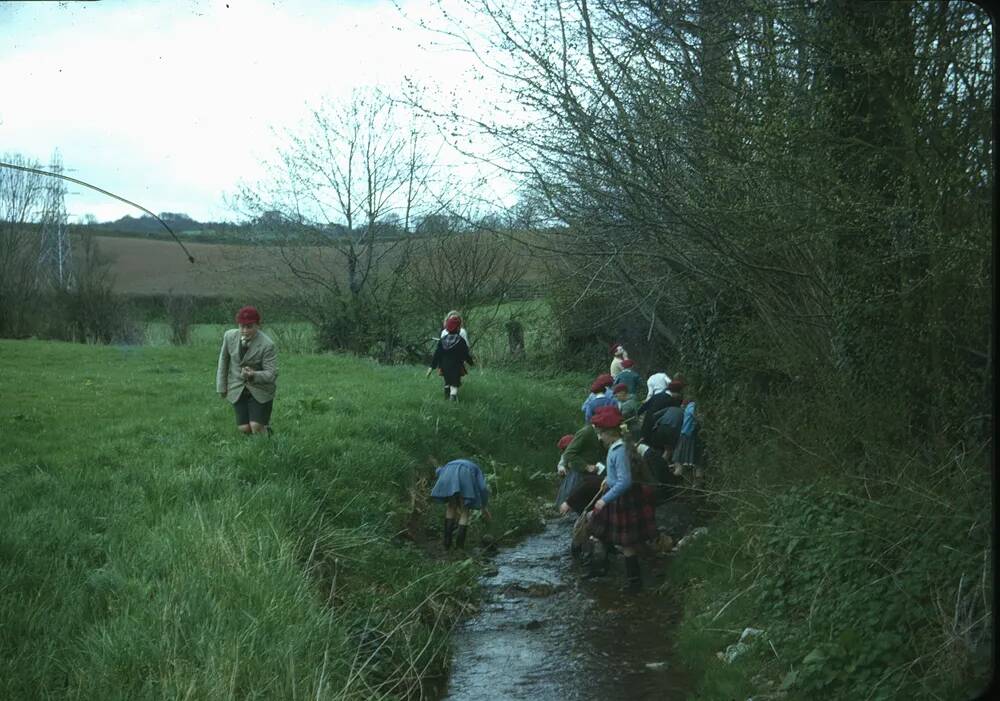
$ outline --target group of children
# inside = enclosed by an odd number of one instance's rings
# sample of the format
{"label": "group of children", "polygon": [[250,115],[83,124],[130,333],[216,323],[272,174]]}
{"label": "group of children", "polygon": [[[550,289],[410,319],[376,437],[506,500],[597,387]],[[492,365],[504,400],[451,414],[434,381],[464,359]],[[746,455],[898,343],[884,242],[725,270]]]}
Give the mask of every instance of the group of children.
{"label": "group of children", "polygon": [[590,393],[581,406],[584,424],[576,433],[563,436],[557,444],[562,453],[556,470],[563,479],[556,496],[556,505],[562,514],[577,513],[579,523],[589,528],[589,539],[580,538],[577,528],[571,550],[574,557],[582,557],[586,544],[590,545],[590,576],[599,576],[607,571],[609,546],[618,546],[624,555],[628,588],[633,591],[641,589],[636,546],[657,537],[654,515],[656,487],[668,481],[667,470],[677,477],[693,470],[696,483],[704,477],[698,461],[698,424],[695,401],[684,397],[686,383],[681,376],[671,379],[664,371],[650,375],[646,383],[646,395],[640,404],[637,396],[642,379],[623,346],[617,343],[611,346],[612,359],[610,372],[599,375],[590,386]]}
{"label": "group of children", "polygon": [[[647,378],[645,396],[640,404],[637,394],[643,381],[622,344],[613,344],[610,371],[599,375],[590,386],[590,393],[581,406],[585,423],[573,434],[564,435],[557,444],[561,454],[556,472],[563,478],[556,496],[556,506],[563,515],[573,511],[579,516],[571,551],[575,559],[589,555],[589,576],[599,576],[607,572],[611,547],[621,549],[624,559],[628,591],[642,590],[637,548],[657,537],[654,508],[658,486],[667,481],[664,469],[680,477],[692,468],[696,482],[704,478],[698,459],[696,402],[684,397],[685,379],[658,371]],[[446,504],[444,546],[463,546],[470,509],[482,509],[487,520],[489,491],[480,467],[470,460],[459,459],[437,468],[437,479],[430,496]],[[445,397],[454,400],[466,359],[470,359],[459,315],[450,311],[429,371],[439,367],[445,382]]]}
{"label": "group of children", "polygon": [[[601,373],[590,386],[590,393],[582,404],[583,426],[557,443],[561,453],[556,472],[563,478],[555,500],[561,514],[578,513],[576,536],[585,531],[589,537],[575,537],[571,551],[575,558],[589,554],[591,577],[607,572],[610,545],[622,549],[629,590],[642,588],[636,547],[657,537],[654,508],[657,486],[667,482],[666,469],[681,477],[692,467],[696,482],[703,477],[698,457],[696,402],[684,397],[685,381],[658,371],[647,378],[645,396],[641,404],[637,396],[643,380],[620,343],[611,346],[612,360],[608,373]],[[247,434],[269,432],[277,368],[275,345],[259,330],[260,314],[252,307],[243,307],[236,315],[239,328],[226,332],[220,353],[217,376],[217,391],[234,406],[239,430]],[[444,547],[464,547],[471,510],[480,510],[489,521],[489,489],[480,467],[470,459],[456,459],[438,467],[431,497],[445,504]],[[475,364],[460,314],[453,310],[446,315],[427,375],[437,369],[444,381],[444,399],[456,402],[466,364]]]}

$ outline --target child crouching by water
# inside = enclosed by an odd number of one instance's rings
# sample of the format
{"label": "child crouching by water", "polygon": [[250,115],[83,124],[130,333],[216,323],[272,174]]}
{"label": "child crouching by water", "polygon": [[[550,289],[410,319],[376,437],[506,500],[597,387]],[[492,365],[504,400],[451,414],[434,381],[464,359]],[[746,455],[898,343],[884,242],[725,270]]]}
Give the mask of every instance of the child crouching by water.
{"label": "child crouching by water", "polygon": [[483,518],[488,521],[492,518],[488,509],[489,491],[485,477],[480,467],[473,461],[466,459],[455,459],[436,469],[436,481],[431,491],[431,497],[446,504],[443,544],[446,550],[451,547],[453,539],[457,547],[464,548],[471,509],[482,510]]}
{"label": "child crouching by water", "polygon": [[594,505],[589,518],[590,535],[607,544],[614,544],[620,547],[624,555],[628,590],[635,593],[642,589],[636,545],[657,538],[652,481],[644,462],[631,438],[622,427],[623,418],[617,407],[600,407],[591,419],[601,441],[607,448],[605,489]]}

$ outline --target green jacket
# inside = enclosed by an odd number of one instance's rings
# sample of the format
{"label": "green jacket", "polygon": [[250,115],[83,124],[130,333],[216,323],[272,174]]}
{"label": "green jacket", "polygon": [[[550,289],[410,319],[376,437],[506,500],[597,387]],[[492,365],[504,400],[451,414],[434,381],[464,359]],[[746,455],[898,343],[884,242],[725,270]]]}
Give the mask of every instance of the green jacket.
{"label": "green jacket", "polygon": [[604,460],[607,454],[607,450],[601,442],[596,431],[593,426],[589,424],[576,432],[572,440],[563,453],[563,462],[566,467],[581,473],[587,473],[586,465],[595,464]]}
{"label": "green jacket", "polygon": [[[240,329],[229,329],[224,335],[218,362],[216,385],[217,392],[226,394],[227,401],[234,403],[238,400],[245,386],[256,401],[263,403],[273,400],[276,389],[276,378],[278,373],[276,347],[271,339],[259,330],[249,344],[242,360],[239,356],[240,344]],[[241,366],[247,366],[256,371],[251,382],[245,382],[241,374]]]}
{"label": "green jacket", "polygon": [[620,403],[619,408],[623,418],[628,422],[636,416],[638,411],[639,403],[634,397],[631,397]]}

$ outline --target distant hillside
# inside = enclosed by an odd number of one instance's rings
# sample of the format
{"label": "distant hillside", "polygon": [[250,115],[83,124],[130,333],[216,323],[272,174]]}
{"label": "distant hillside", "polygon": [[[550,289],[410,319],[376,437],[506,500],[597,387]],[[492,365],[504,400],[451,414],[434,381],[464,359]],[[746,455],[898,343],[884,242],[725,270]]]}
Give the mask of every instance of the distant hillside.
{"label": "distant hillside", "polygon": [[[159,215],[175,234],[188,240],[209,243],[236,243],[246,239],[249,235],[248,226],[226,222],[200,222],[185,214],[164,212]],[[81,225],[71,225],[71,229],[98,233],[102,236],[128,237],[161,240],[171,240],[170,235],[154,217],[147,215],[136,217],[126,215],[115,221],[90,223]]]}

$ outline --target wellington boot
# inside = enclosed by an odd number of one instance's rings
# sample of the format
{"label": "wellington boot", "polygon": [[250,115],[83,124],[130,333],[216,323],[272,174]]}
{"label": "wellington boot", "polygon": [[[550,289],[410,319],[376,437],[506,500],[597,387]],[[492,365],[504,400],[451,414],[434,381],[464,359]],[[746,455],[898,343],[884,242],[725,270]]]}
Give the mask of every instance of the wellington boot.
{"label": "wellington boot", "polygon": [[588,571],[584,575],[584,579],[591,579],[601,577],[606,575],[608,571],[610,558],[608,550],[603,544],[596,543],[591,554]]}
{"label": "wellington boot", "polygon": [[445,549],[450,549],[452,542],[452,538],[455,527],[455,519],[445,518],[444,527],[443,545]]}
{"label": "wellington boot", "polygon": [[467,529],[467,525],[463,525],[459,524],[457,528],[455,539],[455,543],[458,548],[463,548],[464,550],[466,539]]}
{"label": "wellington boot", "polygon": [[642,585],[638,559],[636,555],[625,557],[626,581],[625,591],[632,593],[639,593],[642,589]]}
{"label": "wellington boot", "polygon": [[444,391],[444,398],[446,401],[450,399],[450,387],[446,385],[445,384]]}

